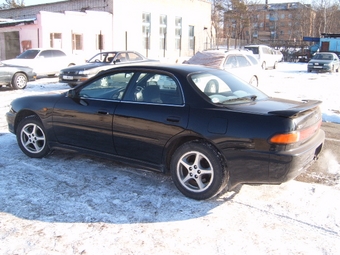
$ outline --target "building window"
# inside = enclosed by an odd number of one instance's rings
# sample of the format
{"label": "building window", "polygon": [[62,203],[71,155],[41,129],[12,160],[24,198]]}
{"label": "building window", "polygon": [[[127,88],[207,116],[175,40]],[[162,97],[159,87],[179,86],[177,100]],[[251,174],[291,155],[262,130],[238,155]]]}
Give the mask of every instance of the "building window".
{"label": "building window", "polygon": [[143,41],[143,45],[144,49],[150,49],[150,42],[151,24],[151,14],[149,13],[143,13],[142,16],[142,25]]}
{"label": "building window", "polygon": [[52,48],[56,48],[61,49],[62,47],[62,34],[60,33],[51,33],[50,36],[50,47]]}
{"label": "building window", "polygon": [[285,18],[285,14],[281,14],[281,19],[284,19]]}
{"label": "building window", "polygon": [[103,50],[104,48],[104,38],[103,34],[97,34],[96,37],[96,50]]}
{"label": "building window", "polygon": [[180,50],[181,48],[181,43],[182,27],[182,18],[180,17],[176,17],[175,20],[175,48],[176,50]]}
{"label": "building window", "polygon": [[195,44],[194,39],[194,26],[189,26],[189,48],[190,50],[194,50],[194,45],[195,47],[194,42]]}
{"label": "building window", "polygon": [[75,50],[82,50],[83,48],[83,35],[81,34],[72,34],[72,49]]}
{"label": "building window", "polygon": [[167,16],[165,15],[161,15],[159,21],[159,41],[161,51],[166,49],[166,43],[167,25]]}

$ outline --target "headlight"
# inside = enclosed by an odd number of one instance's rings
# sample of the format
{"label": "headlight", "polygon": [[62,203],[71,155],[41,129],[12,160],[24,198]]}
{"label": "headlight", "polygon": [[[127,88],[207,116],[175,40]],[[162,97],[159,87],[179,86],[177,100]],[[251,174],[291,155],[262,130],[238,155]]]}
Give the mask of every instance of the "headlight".
{"label": "headlight", "polygon": [[313,63],[308,63],[309,66],[313,66]]}
{"label": "headlight", "polygon": [[58,73],[62,75],[63,73],[64,75],[64,70],[63,72],[62,70]]}

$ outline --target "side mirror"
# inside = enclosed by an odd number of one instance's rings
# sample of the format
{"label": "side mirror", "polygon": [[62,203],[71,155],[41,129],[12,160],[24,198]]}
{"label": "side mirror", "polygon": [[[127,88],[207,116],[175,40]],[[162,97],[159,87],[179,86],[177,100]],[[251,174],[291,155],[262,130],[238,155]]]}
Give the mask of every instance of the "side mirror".
{"label": "side mirror", "polygon": [[74,89],[70,89],[67,93],[66,96],[69,98],[75,98],[76,97],[76,93]]}

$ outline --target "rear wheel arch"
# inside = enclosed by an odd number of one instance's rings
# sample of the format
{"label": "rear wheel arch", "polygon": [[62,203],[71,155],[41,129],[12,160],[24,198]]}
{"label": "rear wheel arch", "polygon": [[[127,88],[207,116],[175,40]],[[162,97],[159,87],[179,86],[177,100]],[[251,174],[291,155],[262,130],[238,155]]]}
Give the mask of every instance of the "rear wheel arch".
{"label": "rear wheel arch", "polygon": [[249,83],[249,84],[253,86],[258,87],[259,83],[258,77],[255,75],[253,75],[250,80]]}
{"label": "rear wheel arch", "polygon": [[226,160],[216,147],[214,145],[203,139],[195,139],[197,140],[188,141],[180,145],[171,156],[170,170],[173,181],[176,186],[181,193],[190,198],[198,200],[208,199],[213,197],[220,193],[229,183],[229,172],[227,168]]}

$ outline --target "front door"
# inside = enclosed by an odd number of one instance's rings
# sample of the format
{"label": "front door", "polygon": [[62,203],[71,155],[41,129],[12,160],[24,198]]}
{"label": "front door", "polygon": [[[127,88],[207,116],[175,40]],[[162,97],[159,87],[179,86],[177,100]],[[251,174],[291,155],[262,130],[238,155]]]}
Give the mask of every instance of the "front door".
{"label": "front door", "polygon": [[112,134],[112,125],[113,117],[116,108],[119,103],[127,85],[132,75],[118,74],[120,75],[109,75],[99,76],[96,80],[92,80],[86,83],[81,87],[73,90],[74,97],[64,97],[56,103],[53,115],[53,121],[54,131],[58,141],[63,144],[112,154],[116,153],[114,148]]}

